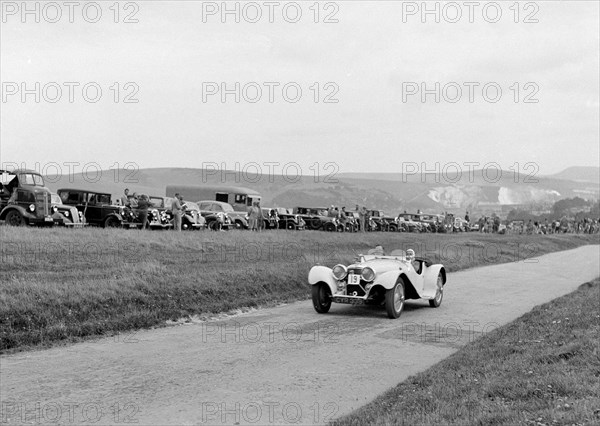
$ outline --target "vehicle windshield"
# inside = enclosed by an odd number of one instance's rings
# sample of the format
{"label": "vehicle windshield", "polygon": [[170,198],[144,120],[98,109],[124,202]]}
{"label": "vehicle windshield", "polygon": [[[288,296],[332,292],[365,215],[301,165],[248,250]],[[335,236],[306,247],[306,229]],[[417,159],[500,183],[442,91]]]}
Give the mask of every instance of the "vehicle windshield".
{"label": "vehicle windshield", "polygon": [[28,173],[23,173],[19,174],[19,180],[22,185],[26,185],[39,186],[43,187],[44,185],[44,181],[42,176],[38,174]]}
{"label": "vehicle windshield", "polygon": [[63,203],[62,202],[61,198],[58,194],[54,193],[52,193],[51,196],[51,204],[55,204],[59,205]]}
{"label": "vehicle windshield", "polygon": [[164,206],[164,202],[163,198],[159,197],[151,197],[153,196],[149,197],[149,201],[152,207],[157,208],[163,208]]}

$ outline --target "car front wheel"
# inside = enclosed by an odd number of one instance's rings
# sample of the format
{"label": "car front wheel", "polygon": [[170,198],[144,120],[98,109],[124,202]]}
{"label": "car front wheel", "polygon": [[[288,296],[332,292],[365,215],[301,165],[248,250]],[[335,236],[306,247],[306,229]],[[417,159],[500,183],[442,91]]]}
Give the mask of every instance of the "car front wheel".
{"label": "car front wheel", "polygon": [[121,227],[121,223],[118,218],[114,216],[110,216],[105,220],[104,227],[107,228],[116,228]]}
{"label": "car front wheel", "polygon": [[438,276],[437,281],[437,288],[435,298],[430,300],[429,301],[430,306],[436,308],[440,306],[442,302],[443,296],[443,280],[441,272]]}
{"label": "car front wheel", "polygon": [[329,287],[325,283],[320,283],[312,286],[312,297],[314,309],[319,313],[326,313],[330,310],[331,304],[331,293]]}
{"label": "car front wheel", "polygon": [[386,290],[385,299],[385,305],[388,317],[392,319],[398,318],[401,314],[404,306],[405,298],[405,289],[403,279],[399,278],[394,287],[391,289]]}
{"label": "car front wheel", "polygon": [[21,214],[21,213],[15,210],[11,210],[13,211],[9,211],[5,219],[5,223],[11,226],[24,226],[25,224],[25,220]]}

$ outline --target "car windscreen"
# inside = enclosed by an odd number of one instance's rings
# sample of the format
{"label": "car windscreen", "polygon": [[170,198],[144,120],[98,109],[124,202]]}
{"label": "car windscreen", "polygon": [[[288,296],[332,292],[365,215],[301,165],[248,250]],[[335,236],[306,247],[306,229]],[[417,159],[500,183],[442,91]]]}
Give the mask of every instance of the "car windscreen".
{"label": "car windscreen", "polygon": [[28,173],[22,173],[20,174],[19,175],[19,180],[22,185],[42,186],[43,187],[44,186],[44,182],[42,176],[38,174]]}
{"label": "car windscreen", "polygon": [[149,200],[151,207],[158,208],[163,208],[164,206],[164,201],[162,198],[156,197],[150,197]]}

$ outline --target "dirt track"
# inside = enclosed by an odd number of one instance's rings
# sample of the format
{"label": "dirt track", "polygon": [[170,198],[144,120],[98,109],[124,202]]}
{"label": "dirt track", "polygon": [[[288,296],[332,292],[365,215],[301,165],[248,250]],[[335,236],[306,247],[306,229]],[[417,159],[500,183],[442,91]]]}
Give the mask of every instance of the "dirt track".
{"label": "dirt track", "polygon": [[395,384],[443,359],[474,338],[514,319],[537,305],[573,291],[580,284],[600,276],[600,246],[585,246],[574,250],[546,255],[534,261],[491,266],[450,274],[442,306],[434,310],[425,302],[408,303],[399,320],[388,320],[383,309],[334,305],[328,315],[316,315],[309,301],[258,311],[219,321],[164,328],[42,351],[0,357],[0,424],[80,423],[108,424],[134,422],[141,425],[152,424],[304,424],[323,423],[357,408]]}

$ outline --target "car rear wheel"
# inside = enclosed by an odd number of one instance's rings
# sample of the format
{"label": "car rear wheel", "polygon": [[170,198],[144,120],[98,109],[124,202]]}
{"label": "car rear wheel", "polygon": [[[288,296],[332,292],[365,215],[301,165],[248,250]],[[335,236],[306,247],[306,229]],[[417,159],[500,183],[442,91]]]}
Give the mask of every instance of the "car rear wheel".
{"label": "car rear wheel", "polygon": [[398,230],[398,229],[397,225],[393,224],[390,224],[388,230],[390,232],[397,232]]}
{"label": "car rear wheel", "polygon": [[319,313],[326,313],[330,310],[331,304],[331,292],[327,284],[323,283],[320,283],[312,286],[312,297],[314,309]]}
{"label": "car rear wheel", "polygon": [[287,229],[290,230],[295,230],[297,229],[295,224],[293,223],[288,223],[287,225]]}
{"label": "car rear wheel", "polygon": [[385,305],[388,317],[392,319],[398,318],[401,314],[404,306],[405,298],[405,290],[404,283],[402,278],[398,278],[398,280],[393,288],[386,290],[385,299]]}
{"label": "car rear wheel", "polygon": [[21,213],[15,210],[12,210],[7,213],[7,215],[5,219],[5,223],[11,226],[23,226],[27,223],[26,222],[24,218],[21,214]]}
{"label": "car rear wheel", "polygon": [[430,306],[436,308],[440,306],[442,302],[443,296],[443,278],[441,272],[438,276],[437,281],[437,288],[435,298],[430,300],[429,301]]}
{"label": "car rear wheel", "polygon": [[336,226],[331,222],[327,222],[324,227],[324,230],[328,232],[332,232],[336,231]]}

